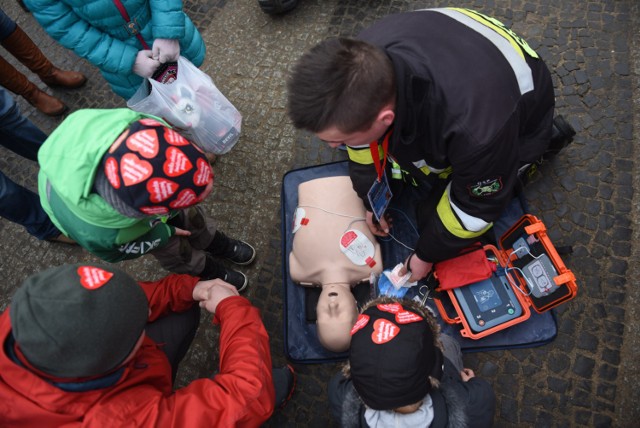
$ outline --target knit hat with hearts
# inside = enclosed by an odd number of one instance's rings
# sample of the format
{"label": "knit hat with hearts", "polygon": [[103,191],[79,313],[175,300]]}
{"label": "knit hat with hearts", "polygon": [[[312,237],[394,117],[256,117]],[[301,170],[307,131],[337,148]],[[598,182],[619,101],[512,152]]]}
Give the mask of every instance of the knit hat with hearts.
{"label": "knit hat with hearts", "polygon": [[416,403],[423,399],[431,390],[430,376],[440,378],[442,366],[442,353],[436,345],[432,324],[424,316],[409,308],[410,302],[386,298],[373,300],[361,313],[352,330],[349,361],[351,379],[358,394],[367,406],[376,410],[390,410]]}
{"label": "knit hat with hearts", "polygon": [[203,152],[178,133],[153,119],[145,118],[132,123],[118,138],[105,155],[96,176],[96,190],[110,205],[123,214],[132,217],[167,214],[172,210],[184,209],[202,201],[201,195],[213,177],[211,167]]}
{"label": "knit hat with hearts", "polygon": [[9,308],[13,336],[17,344],[17,349],[32,367],[48,375],[59,378],[74,378],[89,377],[104,374],[118,367],[129,355],[138,341],[148,319],[148,305],[146,296],[137,282],[124,272],[110,266],[91,264],[74,264],[51,268],[29,277],[15,293]]}

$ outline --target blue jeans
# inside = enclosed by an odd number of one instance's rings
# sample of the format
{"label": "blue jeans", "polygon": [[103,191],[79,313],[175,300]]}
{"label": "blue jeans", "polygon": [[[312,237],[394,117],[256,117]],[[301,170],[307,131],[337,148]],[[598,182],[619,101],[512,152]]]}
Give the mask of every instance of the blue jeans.
{"label": "blue jeans", "polygon": [[[39,239],[46,239],[58,236],[60,232],[51,221],[41,206],[39,196],[35,193],[17,184],[6,176],[0,170],[0,216],[25,227],[30,234]],[[38,150],[47,137],[43,132],[21,114],[16,102],[6,89],[0,86],[0,144],[6,148],[25,158],[36,161]]]}

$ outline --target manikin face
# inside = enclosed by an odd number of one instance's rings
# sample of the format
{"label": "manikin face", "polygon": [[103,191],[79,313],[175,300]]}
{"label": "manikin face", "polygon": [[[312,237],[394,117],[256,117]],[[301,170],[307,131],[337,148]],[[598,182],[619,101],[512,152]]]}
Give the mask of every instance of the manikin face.
{"label": "manikin face", "polygon": [[350,332],[357,319],[358,314],[356,301],[348,284],[332,284],[323,286],[316,309],[317,313],[317,322],[318,336],[320,341],[324,347],[335,352],[342,352],[348,348],[350,341]]}

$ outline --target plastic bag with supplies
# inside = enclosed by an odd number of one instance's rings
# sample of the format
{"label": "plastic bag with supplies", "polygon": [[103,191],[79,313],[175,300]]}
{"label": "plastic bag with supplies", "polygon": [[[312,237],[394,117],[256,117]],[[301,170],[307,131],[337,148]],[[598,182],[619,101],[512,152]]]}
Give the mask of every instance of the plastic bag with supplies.
{"label": "plastic bag with supplies", "polygon": [[167,79],[147,79],[127,103],[128,107],[136,111],[161,117],[174,127],[183,135],[207,153],[222,154],[229,152],[239,139],[241,128],[242,116],[238,111],[218,89],[209,76],[200,70],[184,57],[179,57],[174,75]]}

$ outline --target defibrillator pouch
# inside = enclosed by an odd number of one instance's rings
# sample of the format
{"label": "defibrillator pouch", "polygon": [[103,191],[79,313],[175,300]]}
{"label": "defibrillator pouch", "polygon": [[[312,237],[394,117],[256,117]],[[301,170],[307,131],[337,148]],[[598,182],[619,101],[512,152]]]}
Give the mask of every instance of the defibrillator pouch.
{"label": "defibrillator pouch", "polygon": [[[546,226],[534,215],[524,214],[498,241],[498,247],[488,244],[473,252],[473,258],[466,254],[435,264],[434,271],[439,283],[434,301],[444,321],[450,324],[460,324],[460,335],[473,339],[479,339],[525,321],[531,316],[530,308],[539,313],[543,313],[575,297],[578,291],[574,275],[565,265],[547,234]],[[494,268],[488,269],[479,259],[485,259]],[[460,284],[460,278],[474,278],[465,284]],[[451,277],[459,279],[452,286]],[[476,275],[468,271],[479,270]]]}

